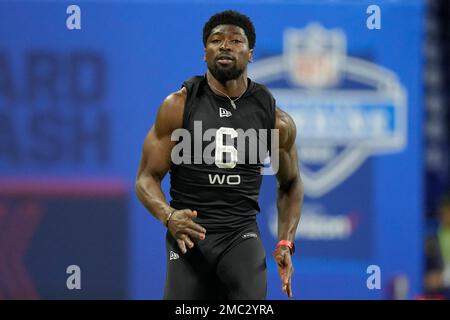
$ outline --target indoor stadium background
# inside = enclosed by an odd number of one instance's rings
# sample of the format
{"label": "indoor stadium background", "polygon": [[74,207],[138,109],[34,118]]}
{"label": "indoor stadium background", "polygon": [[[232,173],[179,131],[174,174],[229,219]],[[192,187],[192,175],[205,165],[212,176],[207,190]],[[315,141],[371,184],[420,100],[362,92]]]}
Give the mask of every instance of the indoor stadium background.
{"label": "indoor stadium background", "polygon": [[[257,37],[253,63],[249,67],[249,77],[270,87],[279,106],[291,114],[297,125],[300,166],[305,188],[305,197],[294,257],[293,294],[296,299],[416,299],[433,292],[424,286],[425,275],[431,270],[442,271],[442,263],[433,262],[425,247],[426,239],[440,229],[437,212],[442,198],[449,189],[449,119],[448,114],[450,83],[449,52],[449,2],[412,0],[258,1],[0,1],[0,299],[161,299],[165,277],[165,228],[145,210],[135,195],[134,186],[143,141],[155,118],[158,106],[168,94],[179,89],[184,79],[204,73],[202,27],[209,17],[218,11],[235,9],[249,15],[256,27]],[[267,253],[269,299],[285,299],[271,253],[276,243],[276,185],[274,176],[265,176],[260,195],[261,212],[258,219]],[[77,265],[80,276],[80,289],[68,289],[73,270]],[[73,15],[79,8],[81,29],[74,28]],[[169,181],[167,177],[163,184],[167,195]]]}

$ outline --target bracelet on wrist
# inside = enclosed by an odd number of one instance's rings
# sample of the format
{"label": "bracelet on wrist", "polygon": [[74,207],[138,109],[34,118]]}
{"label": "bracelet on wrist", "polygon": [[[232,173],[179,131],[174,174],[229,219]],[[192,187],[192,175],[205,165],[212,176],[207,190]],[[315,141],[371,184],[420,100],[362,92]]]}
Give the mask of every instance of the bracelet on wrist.
{"label": "bracelet on wrist", "polygon": [[177,209],[174,209],[174,210],[170,212],[166,219],[165,225],[168,229],[168,224],[171,218],[175,211],[177,211]]}

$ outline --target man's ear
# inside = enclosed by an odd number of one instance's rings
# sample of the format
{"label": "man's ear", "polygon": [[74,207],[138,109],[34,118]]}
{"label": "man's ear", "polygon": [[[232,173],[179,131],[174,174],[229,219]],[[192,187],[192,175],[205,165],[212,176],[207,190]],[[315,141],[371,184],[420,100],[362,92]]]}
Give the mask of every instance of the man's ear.
{"label": "man's ear", "polygon": [[249,52],[248,56],[248,60],[251,64],[253,61],[253,49],[250,49]]}
{"label": "man's ear", "polygon": [[204,52],[203,61],[206,62],[206,48],[204,48]]}

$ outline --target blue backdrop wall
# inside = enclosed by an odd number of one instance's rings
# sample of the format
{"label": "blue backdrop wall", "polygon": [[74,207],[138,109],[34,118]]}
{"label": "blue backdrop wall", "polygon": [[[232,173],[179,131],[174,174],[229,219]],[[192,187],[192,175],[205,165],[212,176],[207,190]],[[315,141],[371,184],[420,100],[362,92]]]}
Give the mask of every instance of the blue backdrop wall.
{"label": "blue backdrop wall", "polygon": [[[81,30],[69,30],[66,26],[68,2],[1,1],[0,9],[0,298],[103,298],[158,299],[162,297],[165,274],[164,228],[143,208],[134,194],[134,181],[145,135],[150,129],[161,101],[191,75],[204,74],[202,26],[213,13],[226,9],[236,9],[250,16],[257,30],[257,43],[249,74],[253,80],[266,84],[276,97],[278,105],[290,113],[297,124],[300,164],[305,186],[305,203],[297,239],[293,285],[294,297],[300,299],[387,299],[398,293],[400,280],[406,279],[408,299],[421,292],[422,258],[422,69],[423,1],[394,1],[107,1],[77,1],[81,11]],[[261,213],[258,218],[268,256],[269,284],[268,299],[284,299],[271,253],[276,242],[275,178],[265,175],[260,197]],[[68,265],[81,266],[82,290],[67,290]],[[372,11],[366,12],[372,2],[380,7],[381,29],[369,29],[366,23]],[[377,265],[381,272],[381,288],[369,289],[367,267]],[[167,177],[162,186],[168,192],[169,182]]]}

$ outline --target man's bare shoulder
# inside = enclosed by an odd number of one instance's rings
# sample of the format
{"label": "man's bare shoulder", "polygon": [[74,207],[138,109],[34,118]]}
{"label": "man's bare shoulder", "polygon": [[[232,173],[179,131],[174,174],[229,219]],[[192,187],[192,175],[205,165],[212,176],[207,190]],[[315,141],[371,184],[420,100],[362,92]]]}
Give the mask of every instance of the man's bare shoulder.
{"label": "man's bare shoulder", "polygon": [[171,132],[176,129],[183,127],[183,122],[184,106],[186,102],[187,95],[187,91],[184,87],[168,95],[164,100],[159,109],[155,124],[156,129],[162,132],[168,131]]}
{"label": "man's bare shoulder", "polygon": [[174,112],[184,111],[184,107],[187,97],[187,91],[185,87],[184,87],[179,90],[168,95],[164,100],[161,106],[161,109],[170,109],[166,111]]}
{"label": "man's bare shoulder", "polygon": [[296,127],[295,123],[292,118],[288,113],[277,107],[275,117],[276,115],[275,128],[279,130],[280,147],[289,148],[294,144],[297,133],[296,131]]}
{"label": "man's bare shoulder", "polygon": [[163,134],[169,134],[173,131],[183,126],[183,117],[185,104],[187,97],[187,91],[185,87],[184,87],[179,90],[170,94],[165,98],[160,107],[158,113],[155,123],[155,128],[158,133]]}

